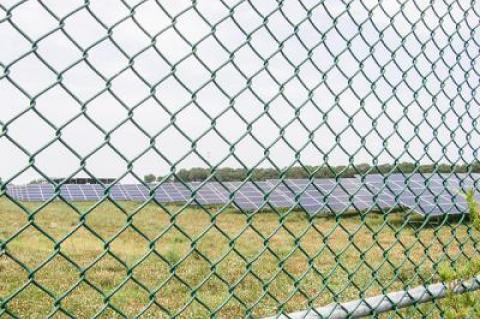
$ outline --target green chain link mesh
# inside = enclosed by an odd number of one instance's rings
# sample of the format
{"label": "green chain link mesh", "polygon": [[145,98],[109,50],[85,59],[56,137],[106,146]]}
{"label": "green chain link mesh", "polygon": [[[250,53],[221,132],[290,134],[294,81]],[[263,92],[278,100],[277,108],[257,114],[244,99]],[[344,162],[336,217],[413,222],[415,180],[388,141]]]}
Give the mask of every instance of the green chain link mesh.
{"label": "green chain link mesh", "polygon": [[[422,219],[415,223],[417,207],[380,209],[377,204],[353,214],[348,208],[334,214],[308,215],[296,205],[282,210],[269,203],[273,191],[264,192],[262,207],[253,211],[233,209],[235,190],[223,205],[204,205],[198,201],[196,187],[185,203],[171,204],[156,201],[155,192],[158,186],[174,180],[190,187],[180,169],[198,166],[209,169],[205,181],[226,184],[218,174],[222,167],[244,168],[243,183],[258,181],[257,168],[270,168],[279,188],[294,168],[312,181],[321,171],[336,179],[348,173],[364,176],[389,165],[386,173],[402,172],[403,162],[410,163],[410,172],[420,172],[427,163],[434,174],[444,165],[473,173],[480,145],[479,114],[480,5],[474,0],[387,1],[353,0],[207,0],[185,1],[151,0],[9,0],[0,2],[0,277],[0,318],[117,318],[131,317],[160,318],[233,318],[273,316],[390,292],[438,281],[442,265],[462,264],[478,252],[477,238],[464,215],[453,221],[444,217],[434,224]],[[77,176],[95,179],[106,188],[99,201],[73,202],[61,195],[61,186]],[[23,201],[7,192],[8,185],[25,183],[37,178],[54,185],[53,197],[39,202]],[[436,299],[429,303],[391,311],[374,317],[444,317],[447,305]],[[140,183],[152,189],[146,201],[114,201],[112,187],[124,183]],[[162,175],[154,186],[143,181],[143,175],[154,172]],[[115,178],[107,183],[99,178]],[[353,193],[349,205],[355,206]]]}

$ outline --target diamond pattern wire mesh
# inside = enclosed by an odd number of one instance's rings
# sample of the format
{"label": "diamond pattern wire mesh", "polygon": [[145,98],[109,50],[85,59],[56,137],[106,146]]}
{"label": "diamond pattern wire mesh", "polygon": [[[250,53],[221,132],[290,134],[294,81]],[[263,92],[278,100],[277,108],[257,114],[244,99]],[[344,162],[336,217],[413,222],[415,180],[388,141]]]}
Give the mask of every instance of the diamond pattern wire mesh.
{"label": "diamond pattern wire mesh", "polygon": [[[438,280],[438,268],[444,263],[462,263],[478,252],[477,239],[464,214],[452,221],[445,217],[456,206],[441,204],[446,213],[433,225],[422,219],[417,226],[410,225],[425,193],[438,206],[436,192],[428,187],[414,195],[413,207],[400,207],[400,195],[409,192],[408,184],[388,206],[383,192],[396,193],[387,186],[370,187],[365,176],[384,163],[393,164],[391,173],[407,161],[418,173],[422,164],[464,165],[466,174],[472,172],[480,144],[478,91],[480,43],[480,6],[476,1],[448,0],[429,1],[243,0],[238,1],[94,0],[89,1],[9,0],[0,2],[0,149],[1,159],[0,222],[0,316],[5,318],[36,317],[143,317],[228,318],[270,316],[400,290]],[[335,214],[305,214],[304,196],[320,188],[313,182],[317,168],[308,165],[325,165],[336,178],[335,187],[324,192],[316,211],[335,210]],[[80,176],[97,179],[102,188],[97,201],[74,202],[60,192],[69,179]],[[43,179],[54,187],[46,200],[29,203],[7,191],[8,185],[22,184],[34,179]],[[441,300],[391,312],[384,317],[442,317],[445,311]],[[148,191],[144,199],[126,202],[116,200],[112,193],[119,184],[142,184]],[[205,182],[189,184],[178,175],[180,169],[193,166],[206,167],[211,171]],[[158,200],[154,194],[175,179],[187,198],[169,202]],[[246,168],[246,178],[235,183],[221,181],[216,173],[221,167]],[[338,178],[351,167],[359,174],[360,186],[346,190]],[[285,172],[298,166],[310,177],[305,184],[292,185]],[[237,204],[243,187],[253,188],[258,202],[246,208]],[[255,168],[273,167],[278,176],[267,183],[255,180]],[[214,187],[223,200],[210,206],[203,199],[205,187]],[[279,208],[273,198],[280,193],[291,193],[292,206]],[[334,208],[332,192],[337,188],[347,193],[339,210]],[[145,184],[142,175],[154,171],[163,172],[157,183]],[[370,192],[373,202],[355,202],[355,195]],[[372,166],[367,171],[355,168],[364,161]],[[102,183],[101,177],[115,177],[114,183]],[[454,177],[448,174],[439,176],[444,182]]]}

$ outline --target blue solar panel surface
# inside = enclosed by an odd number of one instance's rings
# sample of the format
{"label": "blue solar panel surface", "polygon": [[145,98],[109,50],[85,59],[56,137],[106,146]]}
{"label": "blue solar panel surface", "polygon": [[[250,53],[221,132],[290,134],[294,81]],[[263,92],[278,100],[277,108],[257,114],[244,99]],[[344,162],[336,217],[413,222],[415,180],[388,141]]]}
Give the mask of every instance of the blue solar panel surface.
{"label": "blue solar panel surface", "polygon": [[[374,174],[366,176],[366,182],[376,188],[379,195],[384,196],[393,197],[393,201],[398,203],[405,208],[408,208],[424,215],[437,216],[448,214],[456,215],[466,213],[468,207],[463,194],[467,187],[469,188],[467,183],[463,183],[459,176],[451,176],[445,177],[438,174],[418,174],[406,175],[398,173],[385,176]],[[475,178],[464,176],[465,181],[470,179],[472,186]],[[463,191],[460,185],[463,185]]]}
{"label": "blue solar panel surface", "polygon": [[274,183],[278,185],[278,190],[282,193],[284,197],[289,199],[289,206],[295,204],[310,213],[322,211],[341,212],[352,208],[362,210],[372,207],[372,196],[364,186],[360,184],[359,179],[350,178],[338,179],[340,180],[330,179],[320,179],[312,181],[305,179],[292,179],[281,181],[271,179],[270,183]]}
{"label": "blue solar panel surface", "polygon": [[107,196],[115,200],[124,201],[145,201],[152,198],[161,203],[186,203],[194,205],[232,205],[241,210],[248,211],[273,208],[300,208],[312,214],[320,212],[343,212],[349,210],[371,210],[390,209],[400,206],[424,215],[437,216],[447,214],[463,214],[469,210],[463,194],[468,189],[476,189],[476,198],[480,201],[480,175],[476,174],[391,174],[385,177],[378,174],[373,174],[360,178],[322,179],[311,180],[303,179],[272,180],[257,182],[193,182],[185,184],[169,182],[158,185],[126,184],[116,184],[108,188],[99,184],[64,184],[56,191],[52,184],[7,185],[7,192],[10,196],[21,201],[36,201],[40,202],[56,199],[58,194],[66,201],[98,201]]}

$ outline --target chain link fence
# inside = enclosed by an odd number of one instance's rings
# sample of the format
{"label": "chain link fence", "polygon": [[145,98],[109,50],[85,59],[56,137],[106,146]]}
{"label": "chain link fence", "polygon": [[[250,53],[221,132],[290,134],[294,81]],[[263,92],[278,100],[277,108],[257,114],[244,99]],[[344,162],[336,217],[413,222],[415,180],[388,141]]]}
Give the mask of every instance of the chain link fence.
{"label": "chain link fence", "polygon": [[[8,0],[0,2],[0,317],[5,318],[208,318],[258,318],[283,316],[295,318],[341,318],[369,315],[376,318],[449,317],[457,305],[441,298],[448,294],[448,284],[443,284],[445,269],[458,269],[476,260],[479,238],[468,217],[474,206],[463,197],[470,189],[478,199],[480,129],[479,118],[480,5],[474,0],[392,1],[351,0],[198,0],[194,1],[140,0]],[[475,290],[479,284],[473,283],[451,290],[458,293]]]}

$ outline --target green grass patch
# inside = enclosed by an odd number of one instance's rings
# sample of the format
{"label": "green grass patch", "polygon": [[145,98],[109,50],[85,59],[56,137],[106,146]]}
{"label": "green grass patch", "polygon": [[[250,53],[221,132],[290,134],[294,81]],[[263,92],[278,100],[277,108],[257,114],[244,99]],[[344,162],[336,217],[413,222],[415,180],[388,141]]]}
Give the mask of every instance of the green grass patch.
{"label": "green grass patch", "polygon": [[[40,318],[63,311],[79,318],[88,318],[100,313],[105,317],[135,316],[141,314],[147,318],[165,318],[176,315],[181,318],[207,318],[214,314],[220,318],[260,317],[274,315],[280,308],[290,312],[339,301],[348,301],[363,296],[373,296],[383,292],[400,290],[440,279],[440,265],[450,265],[475,255],[475,239],[466,223],[455,222],[425,227],[411,226],[399,211],[386,215],[375,213],[350,214],[312,218],[302,212],[294,211],[288,214],[265,211],[255,214],[244,214],[230,210],[220,212],[215,207],[182,209],[177,206],[168,206],[165,210],[153,204],[121,203],[119,207],[111,203],[74,203],[74,209],[62,202],[54,202],[38,211],[39,203],[25,203],[27,212],[5,199],[0,199],[0,239],[5,249],[0,251],[0,309],[17,317]],[[442,308],[435,303],[401,311],[405,315],[421,318],[421,309],[440,315]]]}

